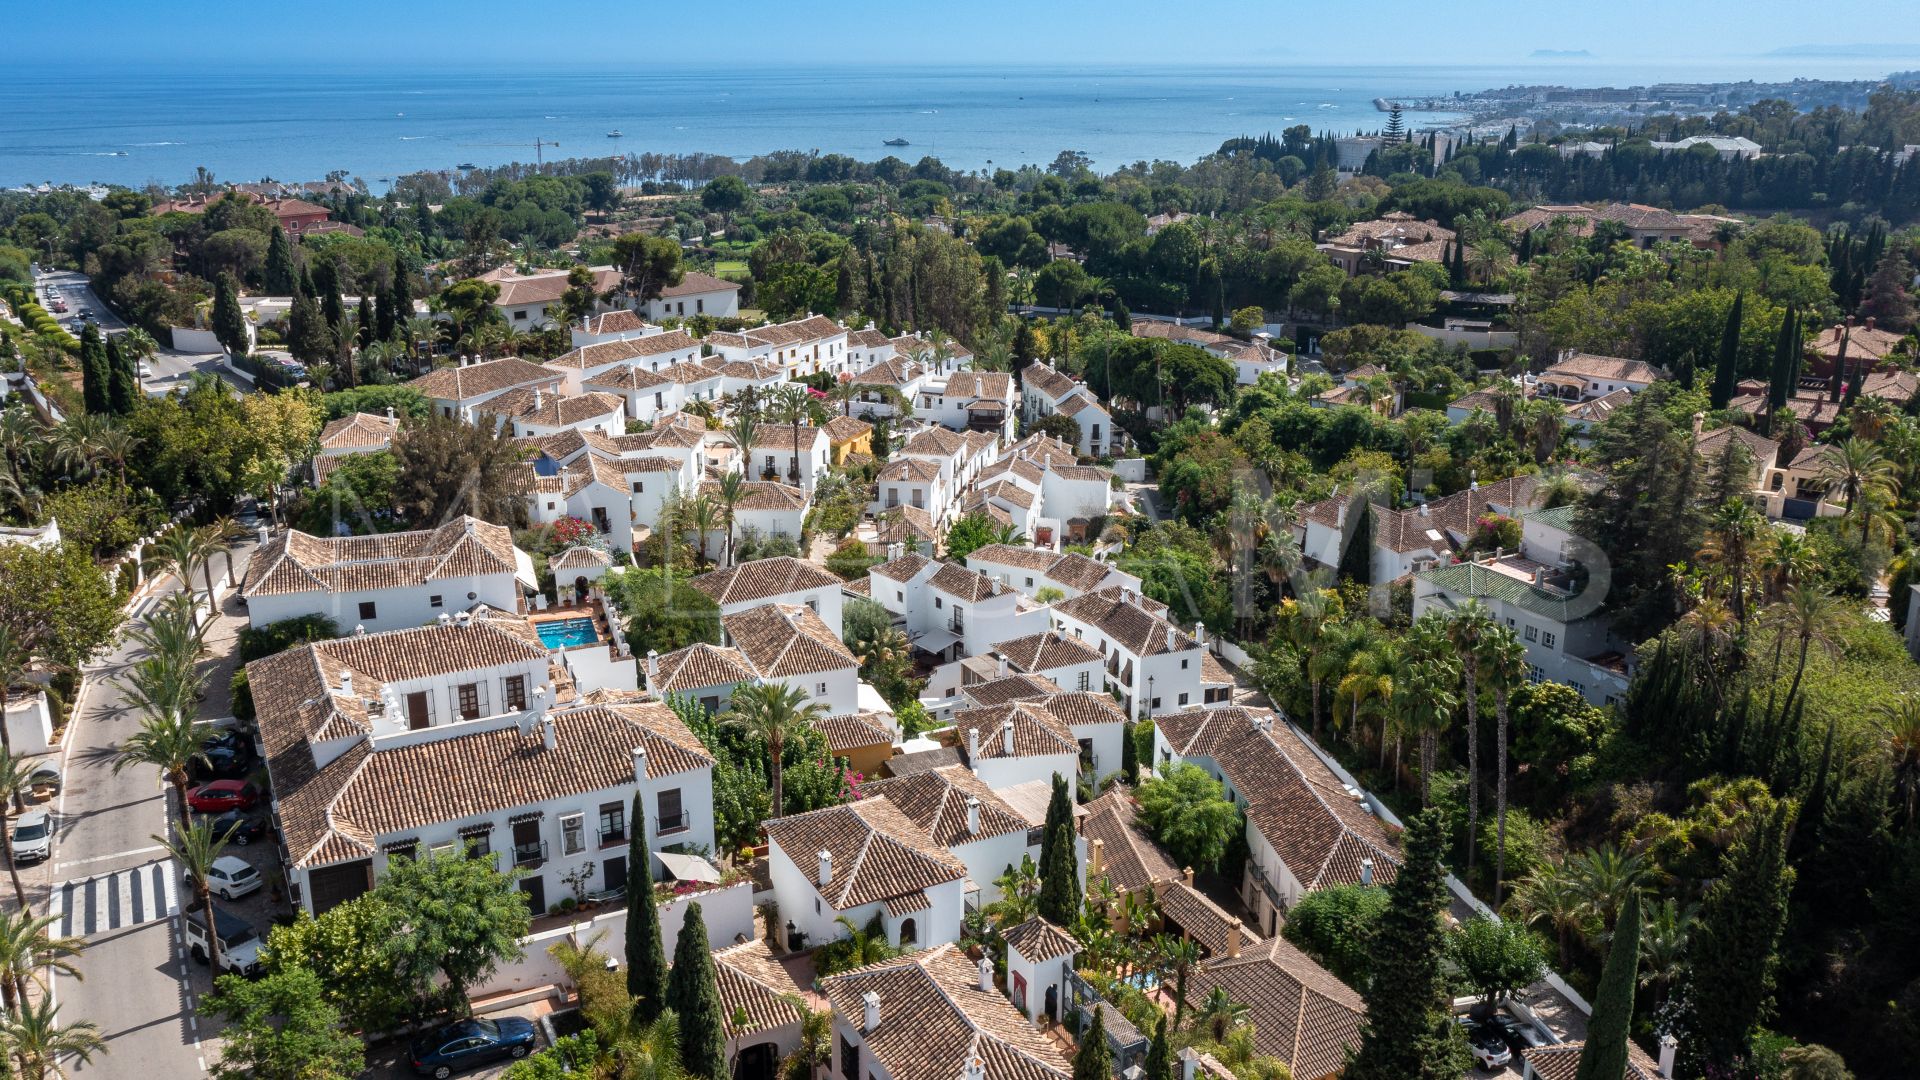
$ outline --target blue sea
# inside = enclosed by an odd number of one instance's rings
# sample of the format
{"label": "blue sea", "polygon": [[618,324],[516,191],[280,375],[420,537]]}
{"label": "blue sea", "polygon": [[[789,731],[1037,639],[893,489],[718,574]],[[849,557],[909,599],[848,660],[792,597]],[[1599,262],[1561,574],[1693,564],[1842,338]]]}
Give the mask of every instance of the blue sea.
{"label": "blue sea", "polygon": [[[961,169],[1047,164],[1063,149],[1084,151],[1103,169],[1155,158],[1191,162],[1233,136],[1274,132],[1299,123],[1334,134],[1380,127],[1374,97],[1428,97],[1514,84],[1626,85],[1666,80],[1813,77],[1864,78],[1885,74],[1887,61],[1782,60],[1629,66],[1573,61],[1500,66],[1375,66],[918,68],[892,59],[876,72],[851,63],[819,72],[690,70],[676,71],[359,67],[254,69],[207,66],[10,66],[0,73],[0,186],[43,183],[179,184],[202,165],[223,181],[308,180],[341,169],[384,191],[382,180],[415,170],[535,160],[537,139],[546,159],[646,152],[707,152],[740,158],[775,150],[814,150],[871,160],[893,153],[912,161],[929,154]],[[1416,128],[1454,120],[1452,113],[1417,113],[1408,117]],[[893,137],[909,140],[903,149],[883,145]]]}

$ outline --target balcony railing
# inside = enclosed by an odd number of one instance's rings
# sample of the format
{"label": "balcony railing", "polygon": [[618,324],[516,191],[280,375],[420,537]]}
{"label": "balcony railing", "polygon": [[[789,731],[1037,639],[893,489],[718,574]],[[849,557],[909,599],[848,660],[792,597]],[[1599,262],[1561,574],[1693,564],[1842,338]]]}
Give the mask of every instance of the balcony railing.
{"label": "balcony railing", "polygon": [[547,843],[543,840],[527,843],[515,844],[513,850],[515,866],[525,868],[537,867],[545,863],[548,856]]}
{"label": "balcony railing", "polygon": [[690,827],[690,815],[685,811],[671,815],[662,815],[659,820],[657,828],[660,834],[664,834],[683,831]]}
{"label": "balcony railing", "polygon": [[622,827],[621,829],[603,829],[598,831],[598,846],[603,849],[628,843],[627,831]]}

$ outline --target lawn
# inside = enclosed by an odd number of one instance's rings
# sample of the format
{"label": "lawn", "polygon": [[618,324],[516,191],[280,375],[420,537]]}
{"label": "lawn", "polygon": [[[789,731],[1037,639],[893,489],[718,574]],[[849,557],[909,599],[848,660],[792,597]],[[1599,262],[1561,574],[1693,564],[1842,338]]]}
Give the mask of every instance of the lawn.
{"label": "lawn", "polygon": [[742,259],[716,260],[714,271],[716,276],[726,276],[736,274],[744,275],[749,272],[748,263]]}

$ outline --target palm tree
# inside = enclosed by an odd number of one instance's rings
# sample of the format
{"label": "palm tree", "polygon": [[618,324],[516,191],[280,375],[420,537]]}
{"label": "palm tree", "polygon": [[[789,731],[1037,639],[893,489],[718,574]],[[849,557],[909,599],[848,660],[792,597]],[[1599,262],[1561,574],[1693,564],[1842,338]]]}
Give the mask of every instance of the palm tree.
{"label": "palm tree", "polygon": [[1908,827],[1912,826],[1920,799],[1920,701],[1910,696],[1904,696],[1896,702],[1883,706],[1884,723],[1895,791],[1904,801]]}
{"label": "palm tree", "polygon": [[1489,611],[1476,599],[1469,598],[1455,610],[1446,625],[1447,637],[1459,659],[1464,683],[1464,702],[1468,718],[1467,733],[1468,750],[1467,873],[1471,877],[1475,862],[1479,800],[1478,766],[1479,762],[1478,707],[1480,666],[1486,641],[1495,633],[1497,625]]}
{"label": "palm tree", "polygon": [[1038,894],[1041,882],[1038,869],[1031,855],[1025,853],[1019,866],[1010,865],[994,882],[1000,898],[985,906],[983,912],[998,929],[1005,930],[1024,923],[1038,912]]}
{"label": "palm tree", "polygon": [[1556,937],[1558,948],[1558,970],[1568,970],[1570,933],[1582,926],[1588,912],[1583,897],[1572,876],[1562,864],[1544,864],[1518,882],[1509,903],[1511,909],[1527,926],[1551,928]]}
{"label": "palm tree", "polygon": [[1199,945],[1188,936],[1159,943],[1159,950],[1174,979],[1175,1012],[1172,1023],[1178,1027],[1187,1009],[1187,987],[1189,971],[1200,962],[1201,956]]}
{"label": "palm tree", "polygon": [[0,457],[4,457],[8,472],[17,477],[24,478],[29,468],[39,456],[47,440],[47,432],[32,412],[23,406],[0,409]]}
{"label": "palm tree", "polygon": [[1682,907],[1673,897],[1644,904],[1640,944],[1641,973],[1640,984],[1655,990],[1654,1003],[1656,1007],[1664,1002],[1671,987],[1676,984],[1686,969],[1686,950],[1695,910],[1691,905]]}
{"label": "palm tree", "polygon": [[1574,888],[1590,918],[1604,932],[1613,926],[1622,907],[1639,891],[1639,879],[1647,872],[1646,859],[1641,855],[1606,844],[1599,847],[1575,854],[1566,860],[1565,867],[1571,874]]}
{"label": "palm tree", "polygon": [[68,1075],[64,1064],[71,1058],[85,1064],[108,1049],[96,1025],[86,1020],[62,1027],[57,1020],[58,1007],[48,996],[10,1016],[0,1034],[18,1066],[20,1080],[64,1080]]}
{"label": "palm tree", "polygon": [[735,692],[721,722],[741,728],[765,741],[768,747],[771,788],[771,816],[776,818],[784,815],[782,772],[784,747],[787,741],[804,728],[826,716],[826,707],[819,703],[811,701],[801,688],[780,683],[763,683],[742,688]]}
{"label": "palm tree", "polygon": [[121,335],[120,344],[122,351],[137,363],[151,358],[157,354],[158,344],[154,337],[143,328],[136,326],[127,330]]}
{"label": "palm tree", "polygon": [[1735,500],[1724,504],[1715,511],[1702,553],[1703,559],[1720,567],[1725,580],[1733,616],[1744,631],[1747,621],[1747,583],[1753,572],[1753,565],[1762,536],[1770,530],[1764,518],[1745,501]]}
{"label": "palm tree", "polygon": [[1870,522],[1867,506],[1868,500],[1889,501],[1897,493],[1898,485],[1894,465],[1875,444],[1856,436],[1843,441],[1828,454],[1820,475],[1821,482],[1829,489],[1837,489],[1847,503],[1847,514],[1861,516],[1861,539],[1864,547]]}
{"label": "palm tree", "polygon": [[[1391,639],[1382,639],[1358,650],[1348,658],[1347,673],[1340,681],[1335,692],[1335,709],[1344,701],[1348,708],[1347,738],[1358,746],[1363,715],[1384,717],[1391,708],[1397,660]],[[1386,742],[1383,728],[1382,749]]]}
{"label": "palm tree", "polygon": [[100,456],[99,437],[107,427],[105,420],[97,414],[82,414],[71,418],[54,429],[52,443],[54,465],[74,480],[88,479],[95,475]]}
{"label": "palm tree", "polygon": [[104,465],[112,466],[119,483],[126,486],[126,470],[128,462],[136,457],[141,445],[137,438],[122,428],[109,426],[98,434],[95,445],[99,460]]}
{"label": "palm tree", "polygon": [[1785,715],[1790,713],[1803,676],[1810,646],[1818,642],[1824,649],[1832,649],[1843,611],[1840,601],[1813,583],[1800,583],[1791,588],[1774,611],[1774,620],[1777,634],[1773,676],[1776,681],[1781,645],[1789,635],[1799,642],[1796,671],[1779,714],[1771,713],[1772,696],[1769,694],[1769,715]]}
{"label": "palm tree", "polygon": [[791,437],[789,478],[796,485],[801,482],[801,473],[798,461],[800,441],[799,429],[803,421],[810,417],[813,403],[805,387],[798,384],[789,384],[779,388],[771,403],[770,414],[775,421],[789,424]]}
{"label": "palm tree", "polygon": [[[1411,734],[1417,737],[1420,756],[1422,806],[1430,804],[1431,778],[1436,769],[1439,738],[1451,723],[1452,713],[1459,706],[1460,663],[1448,639],[1444,620],[1430,615],[1415,623],[1403,640],[1403,663],[1396,677],[1396,714],[1401,736]],[[1396,755],[1395,776],[1400,772]]]}
{"label": "palm tree", "polygon": [[738,473],[728,472],[721,477],[717,484],[716,494],[720,505],[726,533],[724,558],[727,566],[733,565],[735,543],[734,526],[737,506],[744,496],[745,477]]}
{"label": "palm tree", "polygon": [[1584,491],[1577,477],[1571,472],[1564,469],[1556,468],[1540,474],[1533,491],[1533,501],[1542,509],[1552,509],[1572,504],[1582,497]]}
{"label": "palm tree", "polygon": [[0,997],[8,1014],[16,1014],[20,1003],[26,999],[28,983],[35,983],[44,991],[47,987],[46,977],[49,971],[60,972],[82,980],[83,976],[70,958],[80,955],[87,943],[80,937],[53,938],[47,930],[60,920],[56,915],[34,915],[23,906],[12,912],[0,913]]}
{"label": "palm tree", "polygon": [[1311,699],[1312,732],[1316,739],[1320,736],[1321,720],[1320,702],[1323,678],[1314,671],[1317,663],[1329,644],[1332,629],[1336,622],[1333,593],[1322,588],[1309,588],[1282,605],[1282,615],[1288,638],[1307,657]]}
{"label": "palm tree", "polygon": [[189,817],[186,799],[191,763],[205,760],[203,743],[207,726],[180,712],[149,715],[143,719],[139,731],[127,737],[117,750],[111,766],[116,773],[137,765],[157,767],[176,790],[182,821]]}
{"label": "palm tree", "polygon": [[1196,1009],[1193,1024],[1193,1030],[1204,1031],[1212,1042],[1223,1042],[1231,1031],[1246,1023],[1250,1012],[1249,1007],[1233,1000],[1224,987],[1215,986]]}
{"label": "palm tree", "polygon": [[1566,410],[1562,404],[1550,398],[1536,398],[1525,410],[1525,429],[1533,444],[1532,451],[1536,465],[1544,466],[1559,447],[1565,426]]}
{"label": "palm tree", "polygon": [[209,875],[213,864],[221,857],[238,822],[222,834],[217,834],[209,821],[194,821],[179,830],[177,839],[171,840],[154,833],[150,838],[164,848],[172,859],[178,862],[188,876],[196,895],[197,905],[207,923],[211,970],[217,975],[221,970],[220,937],[218,933]]}
{"label": "palm tree", "polygon": [[685,523],[695,531],[700,559],[710,564],[707,554],[707,538],[710,532],[718,528],[721,520],[720,512],[712,499],[703,493],[694,496],[687,505]]}
{"label": "palm tree", "polygon": [[735,409],[727,430],[732,439],[740,456],[740,470],[742,474],[750,476],[752,467],[751,457],[753,448],[757,439],[759,422],[753,409]]}
{"label": "palm tree", "polygon": [[1525,647],[1511,628],[1496,626],[1494,633],[1487,636],[1482,645],[1479,661],[1480,676],[1490,688],[1495,700],[1497,728],[1497,772],[1496,787],[1497,841],[1493,907],[1498,908],[1502,900],[1506,849],[1505,845],[1508,792],[1509,705],[1511,693],[1525,678],[1527,667]]}
{"label": "palm tree", "polygon": [[[182,588],[192,597],[194,572],[217,548],[206,535],[199,530],[182,524],[177,524],[153,544],[148,556],[149,568],[173,573],[181,582]],[[209,606],[211,611],[213,600],[209,589]]]}

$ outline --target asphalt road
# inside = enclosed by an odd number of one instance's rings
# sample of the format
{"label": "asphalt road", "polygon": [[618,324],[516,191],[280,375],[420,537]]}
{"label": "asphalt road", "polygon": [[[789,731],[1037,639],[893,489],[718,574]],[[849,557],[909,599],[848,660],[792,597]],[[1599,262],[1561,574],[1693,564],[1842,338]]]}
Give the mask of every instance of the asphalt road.
{"label": "asphalt road", "polygon": [[[203,1075],[218,1053],[211,1026],[196,1016],[197,1003],[212,988],[209,970],[187,960],[177,909],[192,900],[153,837],[166,834],[170,796],[156,769],[137,767],[113,773],[113,749],[140,721],[114,680],[145,652],[128,640],[86,668],[89,683],[66,735],[62,765],[65,788],[53,803],[57,828],[53,857],[23,872],[34,908],[63,915],[68,932],[84,936],[88,946],[77,962],[81,977],[56,976],[51,987],[65,1020],[92,1020],[106,1039],[108,1052],[89,1064],[69,1063],[72,1074],[140,1080]],[[239,610],[229,590],[222,618],[212,634],[216,658],[205,662],[211,676],[202,719],[225,717]],[[269,901],[264,891],[224,907],[266,929]],[[168,578],[146,592],[135,608],[136,620],[179,584]],[[231,852],[263,866],[273,855],[273,844],[258,844]],[[250,541],[237,548],[235,574],[243,574]]]}
{"label": "asphalt road", "polygon": [[[243,392],[252,391],[252,386],[225,369],[221,353],[192,353],[165,347],[164,343],[151,361],[151,375],[142,381],[149,394],[163,394],[190,381],[198,373],[215,374]],[[109,309],[91,289],[90,281],[85,275],[75,271],[44,272],[38,280],[37,299],[46,304],[45,288],[50,284],[60,288],[69,312],[54,317],[77,338],[84,325],[78,314],[81,310],[91,309],[102,331],[110,335],[125,332],[129,327]]]}

